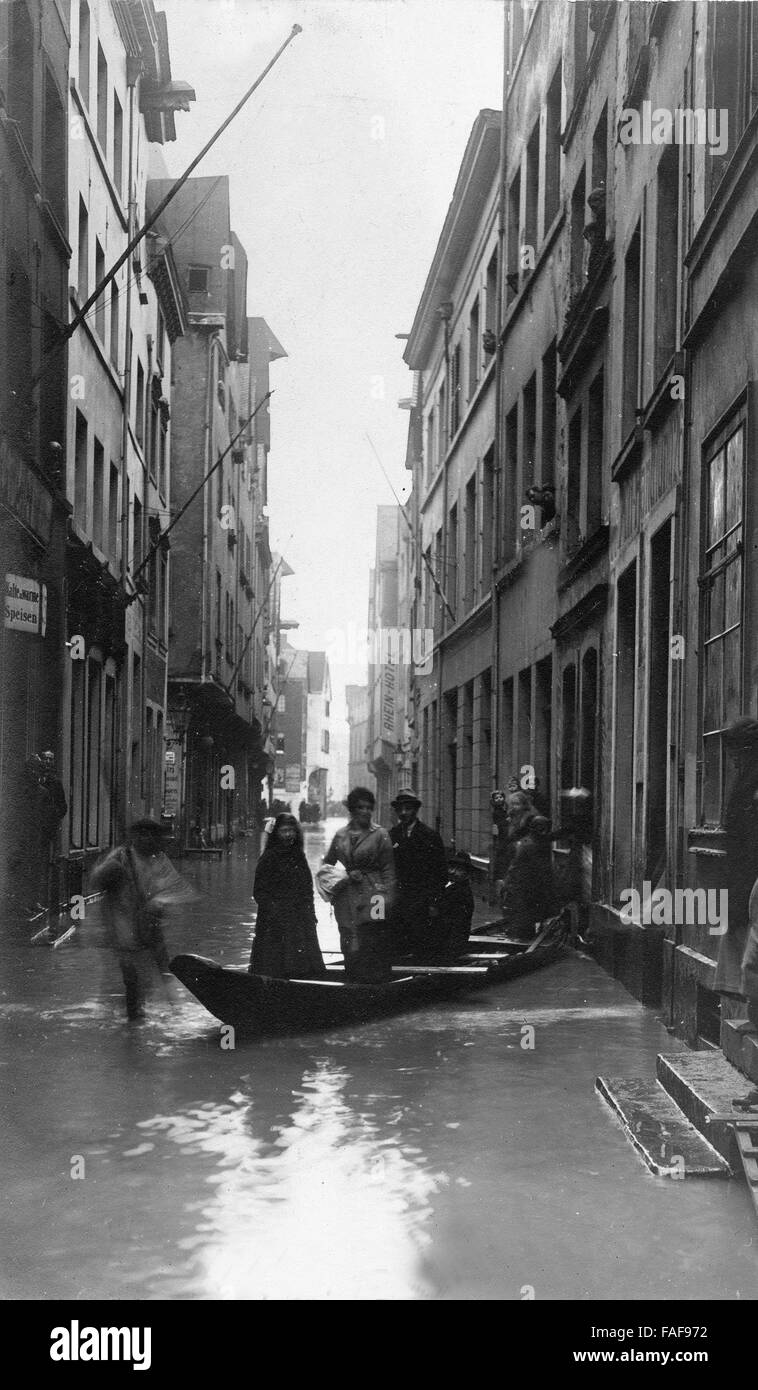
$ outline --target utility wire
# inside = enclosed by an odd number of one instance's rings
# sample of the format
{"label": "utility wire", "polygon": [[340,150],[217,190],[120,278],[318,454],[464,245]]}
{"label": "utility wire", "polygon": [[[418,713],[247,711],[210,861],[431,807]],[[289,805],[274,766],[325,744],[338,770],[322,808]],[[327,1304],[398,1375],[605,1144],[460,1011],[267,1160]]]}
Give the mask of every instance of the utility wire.
{"label": "utility wire", "polygon": [[[391,490],[412,538],[415,539],[412,525],[405,511],[405,505],[401,502],[369,434],[364,434],[374,453],[381,470]],[[441,599],[453,622],[457,621],[456,616],[426,553],[422,550],[421,555],[422,561],[430,576],[436,592]]]}
{"label": "utility wire", "polygon": [[[295,24],[289,35],[257,78],[179,178],[174,183],[140,229],[135,233],[122,253],[69,323],[62,331],[61,336],[44,357],[60,352],[100,297],[104,290],[162,214],[197,166],[252,95],[296,35],[302,31],[301,25]],[[45,368],[44,362],[30,380],[30,391],[34,390]]]}

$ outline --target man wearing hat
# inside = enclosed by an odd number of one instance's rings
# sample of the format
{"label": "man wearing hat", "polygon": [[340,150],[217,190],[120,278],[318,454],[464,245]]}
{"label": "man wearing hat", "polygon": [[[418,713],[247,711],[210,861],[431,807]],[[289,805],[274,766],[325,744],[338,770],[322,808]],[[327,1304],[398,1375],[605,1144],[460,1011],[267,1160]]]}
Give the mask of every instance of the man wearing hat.
{"label": "man wearing hat", "polygon": [[399,790],[391,804],[400,822],[389,831],[394,850],[398,889],[397,903],[392,922],[393,948],[395,952],[405,952],[424,947],[430,920],[437,918],[440,898],[448,878],[446,855],[440,834],[417,818],[421,800],[411,788]]}

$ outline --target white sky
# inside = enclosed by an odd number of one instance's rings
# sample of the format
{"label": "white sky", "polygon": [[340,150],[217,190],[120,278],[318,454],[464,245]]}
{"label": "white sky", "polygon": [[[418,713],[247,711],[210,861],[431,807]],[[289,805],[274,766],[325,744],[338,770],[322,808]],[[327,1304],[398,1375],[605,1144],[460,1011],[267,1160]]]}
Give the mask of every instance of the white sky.
{"label": "white sky", "polygon": [[[369,434],[400,497],[407,481],[404,463],[408,416],[396,403],[410,394],[411,380],[396,333],[409,330],[446,212],[471,126],[480,108],[501,103],[503,6],[500,0],[157,0],[168,16],[173,77],[190,82],[198,96],[189,114],[176,113],[177,142],[163,148],[171,176],[179,175],[298,22],[303,29],[196,172],[230,174],[232,225],[249,254],[248,313],[265,317],[289,355],[272,366],[270,505],[272,546],[282,551],[296,573],[283,584],[283,613],[301,623],[290,639],[300,647],[323,649],[329,629],[365,626],[377,504],[394,500],[365,436]],[[360,667],[332,670],[335,696],[345,682],[362,678]]]}

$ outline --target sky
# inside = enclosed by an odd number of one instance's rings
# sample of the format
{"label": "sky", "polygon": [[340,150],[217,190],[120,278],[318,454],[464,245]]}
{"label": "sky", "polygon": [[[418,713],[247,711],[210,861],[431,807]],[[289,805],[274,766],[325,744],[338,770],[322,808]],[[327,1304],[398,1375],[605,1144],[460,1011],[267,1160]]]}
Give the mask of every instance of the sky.
{"label": "sky", "polygon": [[[408,475],[404,467],[408,414],[397,407],[413,384],[396,334],[410,331],[471,128],[480,109],[501,104],[503,7],[500,0],[157,0],[167,14],[173,77],[191,83],[197,98],[189,113],[176,115],[177,141],[162,150],[171,176],[178,176],[298,23],[303,28],[195,173],[230,175],[232,225],[249,255],[248,314],[264,316],[289,356],[272,365],[269,507],[272,547],[282,552],[295,573],[283,583],[283,615],[301,624],[289,639],[297,646],[322,650],[335,629],[365,628],[377,506],[394,502],[371,447],[370,438],[401,500],[407,496]],[[337,700],[346,681],[359,681],[366,671],[358,662],[331,670]]]}

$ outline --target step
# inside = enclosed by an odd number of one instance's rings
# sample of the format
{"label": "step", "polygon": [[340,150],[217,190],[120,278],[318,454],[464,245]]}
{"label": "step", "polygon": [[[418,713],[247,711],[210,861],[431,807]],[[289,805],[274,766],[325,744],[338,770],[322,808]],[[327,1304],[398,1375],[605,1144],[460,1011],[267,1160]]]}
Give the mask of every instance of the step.
{"label": "step", "polygon": [[724,1053],[731,1064],[736,1067],[755,1084],[758,1084],[758,1030],[740,1031],[738,1020],[724,1019],[721,1026],[721,1043]]}
{"label": "step", "polygon": [[731,1177],[730,1166],[725,1160],[687,1119],[681,1110],[658,1082],[631,1078],[597,1077],[595,1089],[620,1118],[626,1134],[652,1172],[658,1176],[685,1177]]}
{"label": "step", "polygon": [[710,1125],[706,1124],[706,1116],[728,1114],[732,1109],[732,1100],[744,1097],[754,1089],[750,1082],[733,1067],[722,1053],[709,1051],[683,1052],[673,1054],[658,1054],[656,1072],[658,1080],[687,1118],[703,1134],[707,1134],[709,1141],[727,1161],[735,1172],[740,1172],[740,1161],[733,1133],[728,1123],[720,1120]]}

